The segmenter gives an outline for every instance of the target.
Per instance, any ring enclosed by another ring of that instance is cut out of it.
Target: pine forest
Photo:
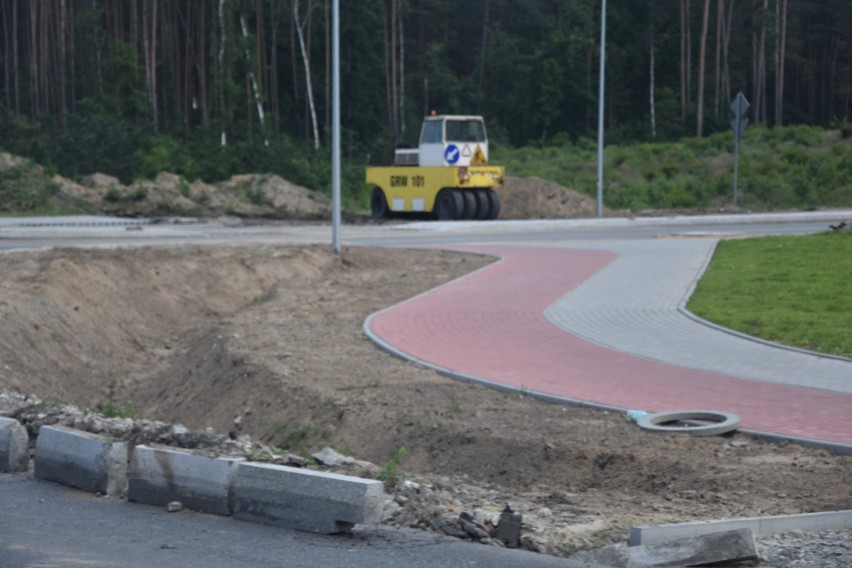
[[[193,178],[220,179],[239,171],[277,171],[313,188],[325,188],[330,138],[332,10],[331,0],[0,0],[0,150],[17,153],[72,177],[102,170],[126,180],[166,169]],[[446,114],[484,114],[492,142],[507,148],[572,143],[597,136],[601,0],[344,0],[340,2],[342,141],[344,161],[358,164],[389,155],[395,145],[416,143],[422,116],[433,110]],[[607,3],[605,124],[607,144],[702,138],[730,128],[730,101],[740,91],[748,98],[750,124],[834,127],[849,120],[852,88],[852,0],[611,0]]]

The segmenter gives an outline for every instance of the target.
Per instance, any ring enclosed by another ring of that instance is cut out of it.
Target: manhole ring
[[[740,419],[737,415],[725,412],[705,410],[685,410],[683,411],[671,411],[646,415],[638,419],[637,424],[642,429],[654,432],[681,433],[697,436],[709,436],[723,434],[737,429],[740,424]]]

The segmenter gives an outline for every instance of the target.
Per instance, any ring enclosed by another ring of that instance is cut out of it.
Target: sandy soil
[[[435,511],[495,514],[508,503],[526,519],[526,547],[556,554],[625,538],[630,525],[852,508],[852,460],[793,445],[773,445],[745,434],[708,438],[642,433],[620,414],[551,404],[456,381],[386,354],[367,339],[361,328],[366,315],[484,265],[488,258],[437,251],[348,249],[335,256],[324,247],[184,247],[92,250],[63,249],[3,255],[0,265],[0,387],[85,407],[116,405],[145,417],[227,432],[238,417],[243,433],[304,455],[327,445],[383,467],[403,447],[407,451],[398,466],[405,476],[431,491],[407,488],[389,522],[426,527]]]

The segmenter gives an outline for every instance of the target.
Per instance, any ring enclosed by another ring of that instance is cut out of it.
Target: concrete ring
[[[642,429],[654,432],[677,433],[683,433],[695,436],[707,436],[720,435],[737,429],[740,424],[740,419],[737,415],[725,412],[705,410],[687,410],[683,411],[671,411],[646,415],[638,419],[637,424]]]

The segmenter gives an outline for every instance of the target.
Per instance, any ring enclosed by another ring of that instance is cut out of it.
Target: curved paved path
[[[716,244],[710,239],[593,242],[568,248],[489,245],[457,247],[461,250],[498,256],[503,259],[472,274],[371,316],[364,325],[371,337],[389,350],[453,375],[503,387],[605,407],[659,411],[675,409],[712,409],[738,413],[745,429],[852,450],[852,362],[815,356],[761,344],[707,327],[678,311]]]

